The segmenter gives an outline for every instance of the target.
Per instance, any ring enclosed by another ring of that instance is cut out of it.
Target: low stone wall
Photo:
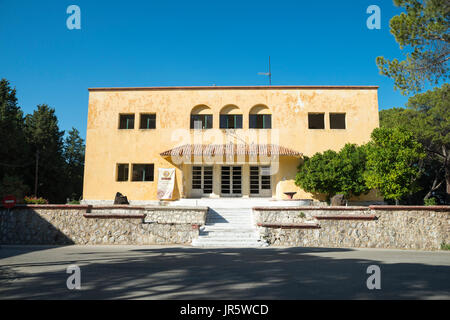
[[[42,205],[35,205],[31,206],[19,206],[10,210],[0,209],[0,244],[44,244],[49,245],[80,244],[189,244],[199,235],[199,227],[205,223],[208,208],[146,207],[117,206],[109,207]]]
[[[433,250],[440,249],[441,242],[450,243],[450,206],[371,206],[369,207],[311,207],[285,208],[254,208],[255,220],[259,227],[260,234],[270,245],[279,246],[333,247],[387,248]]]

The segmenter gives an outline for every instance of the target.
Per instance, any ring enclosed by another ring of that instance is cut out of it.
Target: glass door
[[[193,166],[192,173],[192,186],[193,194],[197,196],[201,196],[205,195],[209,196],[212,192],[213,186],[213,166]]]
[[[271,186],[270,166],[250,166],[250,196],[272,197]]]
[[[242,196],[242,166],[221,166],[221,194],[224,196]]]

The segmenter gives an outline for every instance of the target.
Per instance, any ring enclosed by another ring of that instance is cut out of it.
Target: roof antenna
[[[268,74],[267,72],[259,72],[258,75],[264,75],[269,77],[269,84],[271,87],[271,68],[270,55],[269,57],[269,70]]]

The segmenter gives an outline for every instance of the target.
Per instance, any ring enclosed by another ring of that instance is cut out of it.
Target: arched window
[[[190,128],[193,129],[211,129],[213,124],[213,117],[212,113],[211,108],[205,105],[198,105],[192,109],[190,117]]]
[[[220,128],[223,129],[242,129],[243,125],[243,120],[242,122],[243,117],[241,112],[239,108],[237,106],[233,105],[228,105],[224,107],[223,107],[221,111],[220,112]]]
[[[249,128],[252,129],[271,129],[272,127],[272,117],[270,109],[267,106],[263,105],[257,105],[253,107],[252,107],[249,114]]]

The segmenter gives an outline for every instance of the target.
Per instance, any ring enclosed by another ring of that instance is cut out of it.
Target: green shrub
[[[444,240],[441,244],[441,250],[450,250],[450,244],[445,243],[445,242]]]
[[[436,198],[428,198],[430,199],[425,199],[424,201],[424,205],[427,206],[431,206],[436,205]]]
[[[48,200],[45,199],[41,197],[39,198],[31,196],[30,197],[26,196],[24,199],[25,204],[48,204]]]

